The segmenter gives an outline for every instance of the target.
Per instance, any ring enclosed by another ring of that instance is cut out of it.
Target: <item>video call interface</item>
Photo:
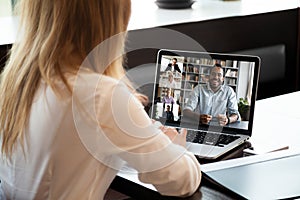
[[[154,97],[154,105],[152,111],[152,118],[159,121],[163,124],[179,127],[192,128],[206,127],[210,125],[230,127],[247,130],[249,122],[252,90],[253,89],[254,69],[255,63],[251,62],[236,60],[226,60],[203,57],[190,57],[180,56],[162,55],[158,67],[156,81],[156,85]],[[220,122],[220,117],[229,117],[234,114],[237,114],[237,120],[231,123],[230,118],[225,125]],[[206,121],[200,120],[200,115],[208,116],[209,120]],[[196,114],[188,115],[186,111],[191,111]],[[217,66],[217,70],[216,65],[221,66],[221,71]]]

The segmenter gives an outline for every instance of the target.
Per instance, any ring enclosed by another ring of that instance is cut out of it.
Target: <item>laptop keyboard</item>
[[[218,146],[224,146],[230,143],[239,138],[241,137],[232,135],[215,133],[211,132],[199,131],[188,131],[187,137],[187,141],[190,142],[202,144]]]

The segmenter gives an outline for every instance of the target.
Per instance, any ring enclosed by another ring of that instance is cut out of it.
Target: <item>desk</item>
[[[198,0],[193,4],[192,9],[181,9],[177,10],[163,9],[158,8],[155,3],[155,0],[132,0],[132,13],[128,29],[132,30],[150,28],[154,27],[201,21],[217,19],[230,17],[251,15],[292,9],[300,7],[300,4],[298,0],[247,0],[230,1],[214,0]],[[145,21],[145,15],[147,16]]]
[[[253,134],[250,140],[253,146],[258,146],[266,145],[275,146],[279,144],[288,144],[290,149],[295,150],[300,149],[300,92],[295,92],[288,94],[279,96],[258,101],[257,100],[254,117]]]
[[[257,101],[255,110],[253,130],[253,134],[250,140],[251,143],[254,148],[263,145],[275,145],[283,143],[288,145],[291,150],[300,150],[300,91],[275,97]],[[177,198],[163,197],[157,193],[152,185],[148,184],[144,184],[138,181],[136,174],[132,171],[129,170],[129,173],[120,172],[113,182],[111,187],[114,189],[124,193],[137,199],[175,199]],[[196,200],[197,199],[234,199],[238,198],[232,193],[221,188],[217,188],[207,180],[203,179],[199,190],[192,196],[186,199]]]

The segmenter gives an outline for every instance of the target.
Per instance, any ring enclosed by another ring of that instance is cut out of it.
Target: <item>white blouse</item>
[[[165,195],[182,196],[189,195],[196,191],[200,183],[201,175],[199,164],[194,155],[186,151],[183,147],[176,145],[152,123],[141,105],[124,84],[114,79],[85,71],[77,77],[73,76],[68,78],[74,90],[72,97],[64,97],[64,100],[56,96],[50,87],[42,83],[36,94],[31,110],[28,126],[25,133],[24,151],[18,146],[13,154],[11,163],[0,154],[0,200],[2,192],[7,199],[103,199],[105,193],[117,173],[125,163],[139,171],[139,179],[143,182],[153,184],[160,193]],[[64,90],[63,84],[58,81],[57,84]]]

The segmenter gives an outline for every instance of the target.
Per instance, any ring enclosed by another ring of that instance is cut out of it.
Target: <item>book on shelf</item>
[[[200,63],[203,65],[213,65],[214,64],[214,60],[205,58],[201,58]]]
[[[233,67],[233,61],[231,60],[226,60],[225,66],[229,67]]]
[[[233,61],[233,66],[231,67],[236,68],[238,67],[238,61]]]
[[[225,74],[225,77],[229,77],[231,72],[231,71],[232,70],[228,69]]]
[[[195,62],[196,64],[200,64],[200,59],[196,59]]]
[[[225,66],[227,67],[238,68],[238,61],[227,60],[226,59],[224,67]]]
[[[225,77],[229,77],[236,78],[237,76],[237,71],[235,70],[228,69],[226,72]]]
[[[228,79],[227,82],[228,85],[232,85],[235,86],[236,84],[236,80],[232,79]]]
[[[213,64],[220,64],[223,68],[226,64],[226,61],[224,60],[213,60]]]
[[[190,63],[194,63],[196,60],[196,58],[192,57],[187,57],[187,60],[186,61]]]

